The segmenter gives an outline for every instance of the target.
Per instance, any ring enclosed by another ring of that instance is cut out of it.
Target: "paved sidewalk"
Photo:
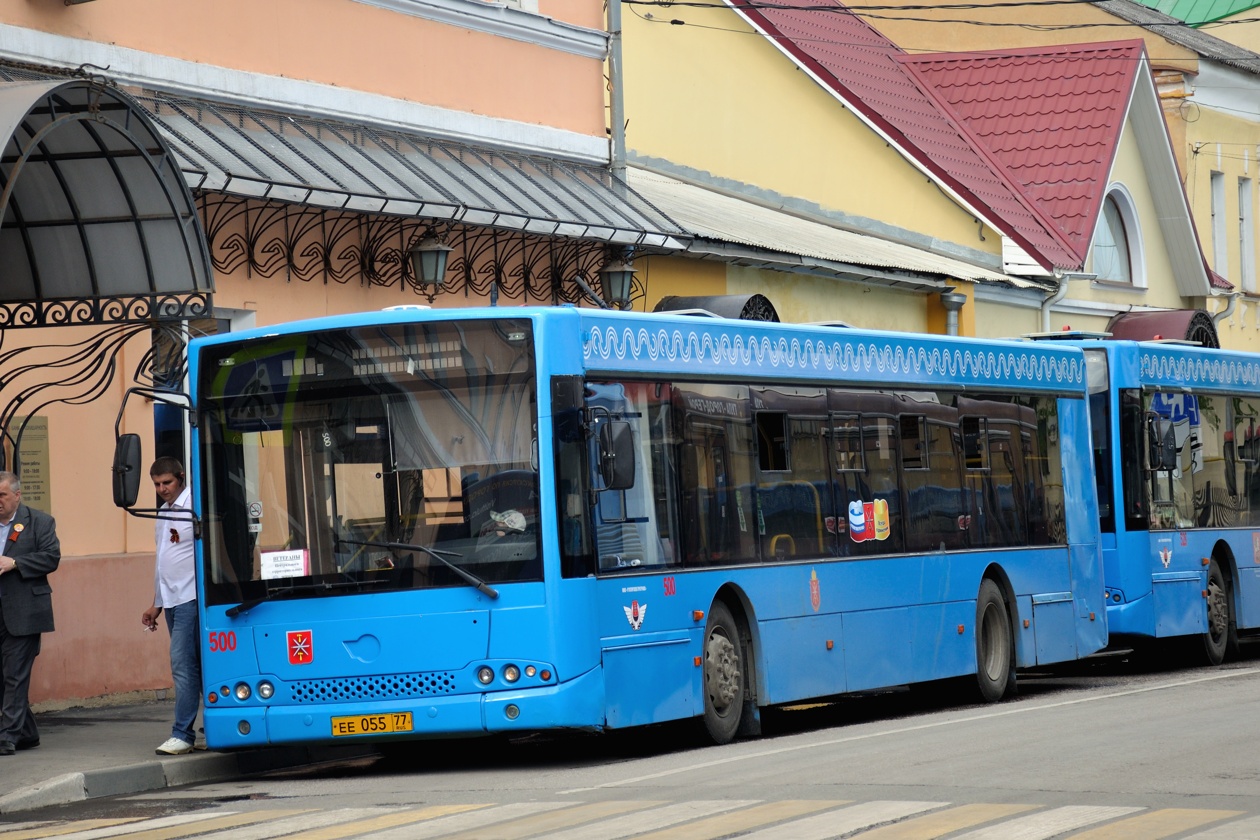
[[[180,785],[228,779],[275,769],[372,753],[372,746],[303,748],[281,747],[226,753],[199,751],[184,756],[157,756],[155,750],[169,735],[174,714],[173,701],[156,701],[130,705],[72,709],[36,714],[42,742],[38,748],[22,751],[13,756],[0,756],[0,814],[80,801],[91,798],[151,790]]]

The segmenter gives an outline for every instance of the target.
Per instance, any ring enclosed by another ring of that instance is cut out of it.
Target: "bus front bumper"
[[[560,729],[600,730],[604,724],[604,695],[601,669],[597,668],[577,678],[557,685],[510,691],[352,703],[286,705],[270,704],[207,707],[204,718],[208,746],[217,750],[248,748],[282,744],[349,743],[410,738],[475,737],[494,733]],[[411,729],[396,728],[406,715]]]

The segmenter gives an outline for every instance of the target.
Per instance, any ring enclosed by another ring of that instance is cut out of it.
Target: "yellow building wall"
[[[1238,13],[1230,17],[1222,19],[1222,25],[1205,28],[1204,31],[1216,37],[1260,54],[1260,15],[1254,7]]]
[[[1019,306],[1011,304],[988,301],[975,302],[974,336],[985,338],[1011,339],[1042,331],[1040,308],[1033,306]],[[1071,317],[1051,316],[1051,330],[1058,330],[1069,323],[1077,329],[1088,328],[1079,326]]]
[[[1142,161],[1133,127],[1127,121],[1121,135],[1120,145],[1112,173],[1112,184],[1121,183],[1128,193],[1141,224],[1140,243],[1145,269],[1141,284],[1136,277],[1134,287],[1103,283],[1089,284],[1074,282],[1069,292],[1069,299],[1085,299],[1113,304],[1120,308],[1137,305],[1165,308],[1183,308],[1187,302],[1178,291],[1169,253],[1166,248],[1149,180],[1149,174]],[[1087,263],[1085,271],[1092,271],[1092,263]],[[1136,247],[1131,240],[1130,247]]]
[[[560,128],[592,136],[605,136],[603,61],[483,32],[472,31],[373,6],[342,0],[217,0],[213,3],[164,0],[115,0],[66,6],[61,2],[0,1],[0,22],[39,31],[94,41],[209,65],[321,83],[470,113]],[[547,2],[546,11],[562,21],[603,30],[601,3]]]
[[[1124,26],[1122,20],[1090,4],[1047,4],[1034,6],[1012,6],[999,0],[987,0],[995,8],[986,8],[983,0],[962,15],[955,9],[933,9],[913,0],[892,0],[881,5],[881,11],[864,14],[859,5],[855,13],[865,18],[870,25],[908,53],[925,53],[1007,49],[1134,39],[1145,39],[1147,52],[1156,66],[1192,71],[1197,69],[1197,54],[1137,26]],[[896,7],[910,7],[901,12]]]
[[[686,9],[686,26],[672,26],[630,14],[624,15],[625,91],[628,148],[635,153],[816,204],[822,208],[872,219],[999,256],[1000,237],[982,226],[865,124],[729,10]]]

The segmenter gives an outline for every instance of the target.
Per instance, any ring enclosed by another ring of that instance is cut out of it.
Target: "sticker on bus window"
[[[267,551],[261,552],[261,578],[265,580],[307,576],[310,572],[309,552],[305,549],[280,551]]]
[[[874,540],[882,541],[888,539],[890,532],[889,506],[886,499],[877,499],[872,502],[854,501],[849,504],[847,529],[851,539],[855,542]]]

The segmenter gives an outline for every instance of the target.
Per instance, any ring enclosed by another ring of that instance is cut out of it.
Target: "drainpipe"
[[[1053,274],[1058,283],[1058,289],[1041,304],[1041,332],[1050,332],[1050,309],[1062,300],[1067,294],[1069,281],[1076,280],[1097,280],[1097,274],[1081,272],[1061,272],[1057,270]]]
[[[1056,271],[1054,276],[1058,282],[1058,289],[1044,301],[1040,308],[1041,320],[1041,332],[1046,333],[1050,331],[1050,311],[1052,307],[1058,303],[1065,297],[1068,290],[1068,278],[1066,274],[1062,274]]]
[[[967,300],[967,296],[956,292],[954,287],[946,287],[940,292],[939,297],[942,305],[946,311],[946,335],[955,336],[959,335],[959,312]]]
[[[616,182],[624,183],[626,163],[625,118],[622,63],[622,20],[620,0],[608,0],[607,21],[609,37],[608,69],[610,93],[610,154],[611,172]]]
[[[1211,316],[1213,322],[1217,329],[1218,336],[1220,334],[1219,325],[1221,321],[1228,317],[1234,312],[1240,293],[1235,293],[1227,295],[1227,306],[1221,311]]]

